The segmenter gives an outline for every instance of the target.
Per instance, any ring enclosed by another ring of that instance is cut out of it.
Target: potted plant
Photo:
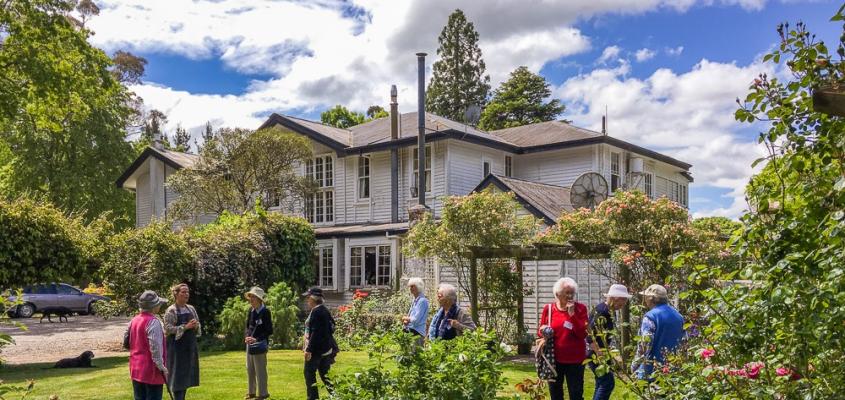
[[[530,354],[535,338],[532,334],[526,332],[518,339],[517,344],[517,353],[521,355],[525,355]]]

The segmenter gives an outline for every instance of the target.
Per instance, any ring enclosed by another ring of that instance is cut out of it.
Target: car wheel
[[[35,312],[35,306],[30,303],[25,303],[20,305],[19,305],[17,309],[17,316],[20,318],[30,318]]]
[[[96,302],[97,301],[93,301],[88,304],[85,313],[82,315],[95,315],[95,312],[94,305]]]

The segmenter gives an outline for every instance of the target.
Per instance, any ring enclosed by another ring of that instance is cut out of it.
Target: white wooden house
[[[330,304],[348,303],[355,289],[391,289],[399,287],[399,279],[418,274],[433,288],[437,283],[455,279],[449,269],[424,260],[404,260],[401,254],[402,235],[408,230],[408,208],[417,204],[417,112],[398,115],[398,133],[392,138],[390,117],[379,119],[347,129],[341,129],[294,117],[272,114],[260,128],[275,126],[310,138],[315,157],[302,168],[302,173],[315,179],[321,188],[298,211],[314,225],[318,242],[316,283],[324,289]],[[653,197],[666,196],[687,207],[691,165],[611,136],[555,121],[487,132],[428,113],[425,117],[425,202],[438,217],[444,196],[464,195],[489,186],[514,193],[526,210],[551,225],[561,213],[571,210],[568,189],[576,178],[589,171],[603,175],[613,188],[636,186]],[[137,226],[144,226],[152,219],[166,216],[167,206],[177,195],[164,189],[164,179],[177,168],[190,168],[197,156],[158,149],[147,149],[116,183],[136,193]],[[572,276],[580,283],[579,299],[592,303],[598,301],[610,283],[588,270],[586,261],[525,262],[525,282],[535,285],[534,295],[525,299],[526,324],[533,328],[542,305],[552,300],[552,285],[560,276]],[[643,172],[636,183],[629,182],[629,167],[634,159],[643,164]],[[396,187],[391,182],[391,151],[398,155]],[[394,190],[398,201],[394,208],[392,200]]]

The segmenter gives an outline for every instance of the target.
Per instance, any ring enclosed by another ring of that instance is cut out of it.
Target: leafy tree
[[[128,91],[110,72],[113,63],[103,52],[89,45],[90,31],[72,22],[69,16],[77,2],[65,0],[6,1],[0,11],[0,127],[0,139],[12,152],[2,168],[11,171],[3,184],[8,196],[14,197],[26,193],[41,197],[66,210],[81,212],[87,221],[109,209],[134,220],[133,200],[130,194],[115,187],[114,180],[131,161],[134,155],[131,145],[124,140],[126,123],[133,112]],[[81,11],[83,16],[96,14],[89,5],[80,5],[87,8]]]
[[[516,298],[523,295],[523,288],[519,286],[507,262],[496,259],[479,259],[477,268],[479,287],[478,299],[473,299],[470,284],[472,267],[470,254],[473,247],[502,248],[512,245],[524,245],[529,243],[538,229],[538,221],[531,216],[520,216],[521,206],[516,202],[513,193],[494,193],[489,190],[462,197],[449,197],[444,200],[441,221],[436,221],[428,214],[409,231],[403,251],[410,257],[421,258],[435,258],[443,265],[448,265],[456,274],[458,286],[468,297],[471,303],[479,304],[486,314],[482,320],[487,328],[503,319],[509,322],[510,333],[499,330],[501,334],[509,334],[520,328],[514,327]],[[478,319],[477,310],[473,310],[473,317]]]
[[[366,112],[367,117],[372,120],[373,119],[388,117],[389,113],[382,107],[377,105],[373,105],[368,108]]]
[[[141,84],[141,78],[144,74],[147,61],[145,58],[133,55],[129,52],[119,50],[112,57],[113,66],[111,70],[112,73],[117,80],[126,84]],[[80,1],[80,5],[84,4]]]
[[[490,89],[489,75],[485,75],[486,68],[482,56],[481,50],[478,46],[479,36],[472,23],[467,20],[463,12],[457,8],[450,16],[446,25],[439,36],[438,60],[433,65],[433,75],[426,92],[426,108],[433,113],[457,121],[465,121],[465,111],[471,106],[476,105],[482,108],[486,105]]]
[[[207,121],[204,129],[202,132],[203,146],[215,138],[215,133],[212,126],[210,121]],[[201,150],[201,147],[197,142],[197,148]]]
[[[191,135],[179,124],[178,124],[175,131],[173,139],[174,139],[173,147],[176,151],[183,152],[187,152],[190,148],[190,141]]]
[[[321,113],[321,121],[325,124],[344,129],[353,126],[358,125],[367,121],[366,115],[360,113],[348,110],[347,108],[341,105],[336,105],[336,106]]]
[[[156,135],[163,137],[163,126],[166,125],[168,118],[164,113],[156,109],[152,109],[147,114],[145,123],[142,132],[142,139],[151,143],[155,139]]]
[[[565,107],[556,99],[544,102],[552,94],[549,85],[544,78],[529,71],[527,67],[521,66],[510,73],[510,78],[494,91],[493,98],[483,111],[479,123],[479,127],[486,130],[493,130],[513,127],[553,120],[564,111]]]
[[[307,178],[298,176],[296,168],[313,154],[308,140],[302,136],[274,127],[257,131],[242,129],[223,128],[218,131],[215,139],[207,143],[200,152],[200,159],[193,167],[180,170],[168,178],[167,185],[181,196],[171,203],[169,216],[175,220],[187,220],[209,214],[220,214],[225,211],[240,214],[253,209],[257,200],[270,193],[276,194],[284,201],[297,202],[312,188]]]
[[[845,158],[845,119],[814,111],[812,97],[815,88],[827,85],[841,88],[845,81],[845,23],[836,47],[837,57],[830,54],[827,45],[817,40],[800,22],[793,28],[783,24],[778,27],[780,45],[762,60],[785,64],[787,81],[762,75],[755,79],[735,115],[738,121],[766,125],[768,129],[760,133],[759,141],[767,146],[770,154],[758,161],[767,163],[763,173],[752,177],[746,190],[752,212],[741,217],[744,227],[735,237],[737,251],[745,261],[740,271],[698,266],[689,279],[745,280],[748,285],[726,285],[703,290],[696,294],[704,297],[709,323],[702,327],[700,338],[690,343],[689,350],[674,359],[672,373],[658,376],[659,386],[673,388],[662,398],[746,398],[821,399],[841,397],[841,389],[845,383],[845,294]],[[844,5],[832,20],[841,25],[845,20]]]

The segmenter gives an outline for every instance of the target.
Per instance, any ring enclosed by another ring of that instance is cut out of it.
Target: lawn
[[[132,392],[126,357],[94,359],[97,368],[87,369],[61,370],[49,369],[49,364],[35,364],[0,368],[0,379],[8,383],[23,383],[28,379],[36,379],[35,391],[26,399],[46,400],[52,394],[58,395],[61,400],[88,400],[93,399],[132,400]],[[201,357],[201,386],[188,391],[188,398],[208,400],[229,400],[242,398],[246,391],[245,359],[242,352],[208,352]],[[268,360],[269,390],[273,399],[305,399],[305,387],[302,372],[302,353],[298,351],[270,351]],[[513,385],[528,377],[535,377],[534,364],[509,362],[504,373],[509,382],[502,394],[513,393]],[[355,370],[368,362],[366,352],[341,352],[332,371],[337,373]],[[593,391],[593,375],[588,370],[585,375],[585,397],[590,398]],[[617,398],[621,389],[617,381]]]

